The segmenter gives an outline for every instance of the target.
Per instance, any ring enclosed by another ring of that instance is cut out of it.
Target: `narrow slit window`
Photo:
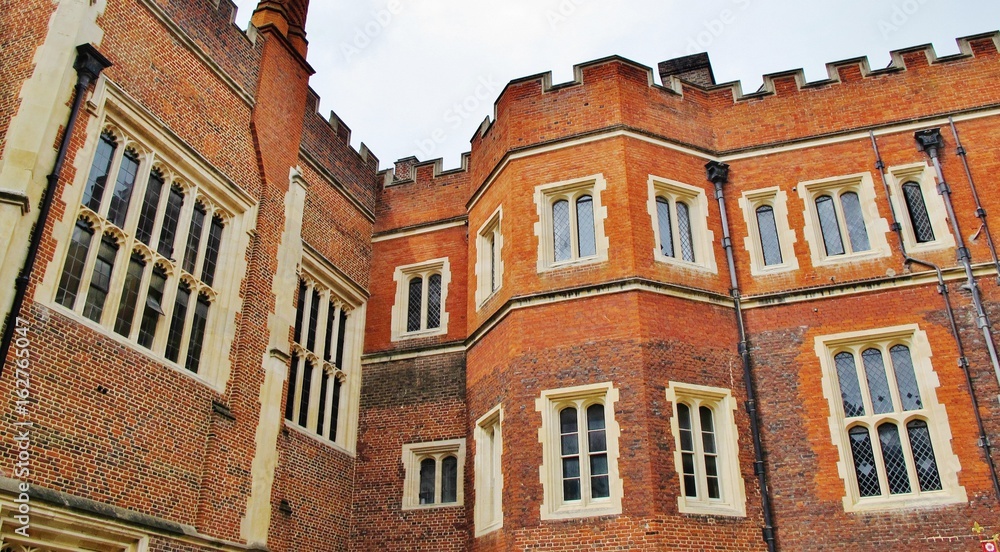
[[[204,283],[209,286],[213,286],[218,263],[224,226],[222,219],[218,216],[213,216],[210,226],[205,251],[205,258],[202,265],[202,271],[201,278]]]
[[[689,206],[686,203],[679,201],[676,202],[677,220],[679,240],[683,260],[690,262],[695,262],[694,244]]]
[[[145,192],[144,198],[140,212],[140,216],[136,230],[136,239],[147,245],[151,245],[152,235],[154,229],[156,216],[158,210],[162,192],[165,182],[162,172],[155,168],[150,174]]]
[[[456,457],[452,456],[448,456],[443,459],[442,464],[441,502],[447,504],[457,502],[457,481],[458,475],[457,468],[458,462]]]
[[[205,337],[205,333],[210,308],[210,304],[207,296],[199,294],[195,307],[192,323],[186,362],[185,365],[187,369],[194,373],[198,373],[200,366],[200,359]]]
[[[110,222],[121,229],[124,225],[138,172],[139,166],[139,156],[134,150],[128,149],[123,156],[116,183],[111,199],[107,217]]]
[[[439,274],[433,274],[428,279],[428,288],[427,295],[428,299],[427,310],[427,329],[435,329],[440,327],[442,304],[441,306],[442,290],[442,276]]]
[[[588,431],[587,450],[589,455],[590,483],[591,497],[597,499],[610,497],[609,469],[604,407],[600,404],[595,404],[587,407],[587,427]]]
[[[568,260],[572,257],[571,226],[569,208],[569,202],[565,200],[557,200],[552,206],[553,233],[554,245],[554,260],[557,262]]]
[[[196,204],[193,212],[185,250],[183,265],[183,269],[189,273],[194,274],[198,256],[201,238],[207,213],[204,207],[200,204]]]
[[[416,277],[409,280],[408,291],[407,316],[407,332],[420,331],[422,318],[423,280],[421,277]]]
[[[756,208],[756,215],[757,227],[760,239],[762,253],[765,266],[770,266],[782,264],[782,257],[780,243],[776,223],[774,208],[769,205],[762,205]]]
[[[432,458],[425,458],[420,462],[419,481],[419,504],[435,504],[435,491],[436,461]]]
[[[318,406],[317,427],[316,432],[319,436],[324,437],[326,407],[329,385],[330,373],[326,370],[322,370]]]
[[[709,407],[701,406],[699,410],[706,481],[707,494],[710,499],[721,499],[721,493],[719,461],[713,412]]]
[[[294,342],[298,343],[302,343],[302,326],[304,314],[304,308],[307,290],[306,282],[300,278],[299,282],[297,300],[296,314],[293,337]]]
[[[165,314],[162,307],[164,293],[166,282],[166,272],[160,267],[154,267],[150,277],[150,281],[139,329],[138,341],[141,346],[151,349],[157,328],[161,316]]]
[[[75,225],[62,274],[56,296],[56,302],[70,309],[74,307],[94,232],[93,228],[88,221],[80,218]]]
[[[862,359],[865,369],[872,407],[875,414],[881,414],[892,412],[894,408],[881,350],[874,348],[868,348],[862,354]]]
[[[110,287],[111,278],[119,246],[115,239],[107,235],[102,238],[100,243],[88,294],[83,312],[85,317],[95,322],[100,322]]]
[[[333,385],[333,393],[331,410],[330,433],[329,439],[333,441],[337,441],[341,397],[343,382],[340,378],[335,377]]]
[[[943,489],[942,484],[935,458],[927,423],[922,420],[915,420],[907,423],[907,430],[917,474],[919,485],[921,491],[938,491]]]
[[[698,496],[697,487],[697,478],[695,464],[695,458],[694,437],[691,413],[690,408],[685,404],[677,404],[678,416],[678,425],[680,432],[680,446],[682,461],[682,489],[684,496],[695,498]]]
[[[848,433],[850,441],[859,490],[862,497],[881,496],[881,489],[870,436],[868,429],[862,426],[858,426],[850,429]]]
[[[815,203],[821,231],[827,256],[844,255],[845,251],[838,220],[832,197],[828,195],[824,195],[816,198]]]
[[[559,415],[560,423],[562,485],[564,501],[576,501],[582,499],[581,488],[580,451],[579,446],[579,429],[576,408],[569,407],[562,410]]]
[[[578,245],[578,257],[582,258],[596,255],[596,238],[594,222],[594,211],[593,198],[588,195],[584,195],[576,200],[576,213]]]
[[[333,350],[332,350],[337,308],[335,303],[329,300],[327,307],[326,314],[327,324],[325,329],[324,344],[324,361],[329,362],[333,359]]]
[[[902,189],[909,217],[914,234],[917,243],[925,243],[934,241],[935,237],[920,185],[913,181],[903,184]]]
[[[860,202],[858,195],[853,192],[846,192],[841,195],[841,202],[852,251],[859,252],[870,250],[870,245]]]
[[[657,196],[656,200],[657,218],[660,243],[660,250],[663,255],[667,257],[674,257],[673,234],[669,202],[666,198]]]
[[[307,427],[308,418],[311,395],[314,366],[312,360],[305,360],[301,382],[301,390],[299,400],[298,426]]]
[[[184,200],[183,190],[178,185],[172,185],[168,194],[167,203],[162,222],[157,250],[163,256],[169,258],[173,257],[174,244],[181,211]]]
[[[291,358],[287,383],[287,387],[285,407],[285,419],[293,422],[298,367],[299,361],[297,354],[293,354]]]
[[[178,287],[170,325],[168,333],[165,354],[166,358],[173,362],[177,362],[179,358],[182,341],[184,327],[187,316],[187,311],[191,293],[190,289],[186,284],[182,283]]]
[[[309,321],[306,348],[311,351],[316,351],[316,339],[319,320],[320,304],[320,292],[315,288],[312,289],[309,313]]]
[[[890,356],[895,374],[900,398],[904,411],[921,410],[923,406],[909,348],[904,345],[896,345],[890,348]]]
[[[836,355],[835,360],[838,376],[845,417],[849,418],[861,416],[865,416],[865,408],[857,373],[856,363],[853,354],[845,352]]]
[[[338,329],[335,360],[335,364],[339,369],[344,369],[344,357],[346,342],[346,336],[348,317],[346,312],[341,308],[339,315]]]
[[[881,446],[882,457],[885,464],[888,486],[890,494],[905,494],[911,491],[905,456],[897,426],[892,423],[885,423],[877,427]]]

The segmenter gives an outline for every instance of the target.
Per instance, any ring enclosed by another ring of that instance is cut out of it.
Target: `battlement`
[[[412,183],[424,183],[443,176],[450,176],[455,174],[468,172],[471,152],[466,152],[461,155],[460,166],[452,169],[443,170],[443,157],[425,161],[421,161],[415,156],[403,158],[396,161],[393,169],[380,172],[380,176],[384,186]]]

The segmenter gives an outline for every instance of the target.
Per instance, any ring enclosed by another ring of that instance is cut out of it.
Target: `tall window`
[[[869,172],[805,182],[800,182],[796,188],[805,205],[805,225],[804,234],[809,244],[813,265],[831,265],[848,262],[856,258],[873,258],[890,256],[891,252],[886,236],[890,227],[886,219],[879,218],[873,176]]]
[[[756,219],[764,265],[767,266],[774,266],[782,264],[782,256],[774,209],[771,205],[761,205],[755,209]]]
[[[450,276],[448,259],[444,258],[396,268],[394,277],[397,283],[397,295],[392,311],[392,340],[438,335],[446,333],[448,316],[445,307]]]
[[[541,271],[577,262],[606,260],[607,256],[607,239],[604,233],[604,220],[607,211],[601,205],[601,193],[607,186],[601,174],[578,180],[541,185],[536,187],[535,199],[539,217],[537,233],[539,239],[538,262],[537,269]]]
[[[891,197],[901,229],[902,237],[907,250],[917,252],[939,250],[954,247],[955,241],[951,231],[944,202],[936,187],[937,182],[934,169],[924,161],[909,164],[886,168],[885,178],[891,190]]]
[[[350,370],[345,364],[350,348],[348,327],[353,320],[351,307],[328,287],[309,279],[304,278],[299,280],[297,308],[293,333],[292,356],[287,389],[285,412],[286,419],[322,438],[344,445],[342,413],[346,410],[347,395],[343,392]]]
[[[935,240],[934,230],[931,222],[920,186],[917,182],[910,181],[902,184],[902,189],[912,230],[917,243],[927,243]]]
[[[936,504],[964,500],[964,491],[958,488],[954,472],[941,470],[944,465],[954,466],[948,440],[940,437],[951,432],[939,419],[943,414],[943,407],[937,403],[930,382],[935,380],[926,355],[917,356],[915,350],[924,349],[922,334],[906,329],[847,341],[827,343],[829,353],[827,373],[839,391],[839,398],[835,404],[837,422],[843,433],[841,454],[849,459],[851,470],[849,488],[852,506],[867,508],[904,506],[928,502]]]
[[[572,406],[564,408],[559,412],[562,489],[562,498],[563,502],[585,501],[589,502],[611,497],[608,475],[608,464],[607,443],[604,408],[604,404],[593,404],[582,410]]]
[[[199,372],[206,331],[219,290],[213,287],[223,245],[228,214],[216,206],[199,187],[188,182],[165,165],[159,155],[110,125],[100,136],[83,191],[76,224],[71,235],[55,297],[55,302],[191,371]],[[174,244],[185,243],[182,260],[174,257]]]
[[[502,284],[503,266],[501,251],[503,244],[503,237],[501,231],[502,210],[498,208],[486,223],[482,226],[477,234],[477,257],[476,272],[477,278],[476,301],[478,307],[498,290]]]
[[[502,449],[502,436],[501,432],[502,410],[498,405],[477,421],[475,433],[476,444],[475,473],[476,500],[475,507],[475,533],[477,537],[502,527],[503,519],[502,503],[503,485],[503,476],[501,467]]]
[[[464,501],[463,480],[465,445],[464,439],[426,443],[408,444],[403,446],[403,461],[405,472],[403,499],[403,509],[429,508],[461,505]]]
[[[766,188],[743,191],[739,201],[747,228],[747,235],[744,241],[744,247],[749,254],[751,275],[771,274],[798,269],[798,263],[793,246],[797,239],[795,233],[789,228],[787,205],[787,192],[776,186]]]

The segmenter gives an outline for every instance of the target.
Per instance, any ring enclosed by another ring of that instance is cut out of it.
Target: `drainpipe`
[[[944,178],[939,157],[940,150],[944,147],[944,141],[939,129],[929,129],[916,132],[915,137],[918,144],[918,148],[928,154],[934,166],[938,181],[938,191],[944,200],[948,216],[951,221],[956,240],[958,251],[958,260],[962,265],[966,274],[966,285],[972,296],[972,300],[976,311],[977,323],[983,334],[997,380],[1000,384],[1000,362],[993,339],[992,331],[982,301],[979,288],[974,276],[971,264],[971,257],[965,242],[952,204],[950,187]]]
[[[770,495],[767,482],[756,397],[751,366],[750,348],[745,327],[741,301],[741,296],[735,266],[726,208],[724,202],[723,185],[728,182],[729,165],[715,161],[706,164],[707,179],[715,185],[715,195],[719,205],[723,232],[723,245],[726,252],[730,278],[731,292],[735,309],[737,326],[739,335],[738,350],[741,357],[747,400],[745,406],[749,417],[755,455],[754,472],[757,477],[760,490],[764,525],[762,529],[762,536],[768,547],[769,552],[777,551]]]
[[[981,221],[981,227],[985,234],[987,243],[994,266],[997,271],[998,284],[1000,281],[1000,261],[998,258],[996,248],[986,218],[986,212],[981,203],[970,168],[965,149],[962,144],[956,127],[952,117],[948,117],[949,123],[953,135],[955,139],[957,149],[956,154],[961,158],[965,173],[970,186],[973,198],[976,204],[976,215]]]
[[[77,46],[77,56],[73,66],[77,73],[77,80],[74,90],[74,98],[70,114],[62,135],[52,173],[47,176],[45,189],[43,190],[38,218],[33,227],[28,248],[23,265],[15,282],[15,293],[12,304],[5,321],[3,335],[0,344],[0,376],[7,357],[30,280],[52,203],[77,119],[87,90],[92,82],[96,80],[103,70],[111,66],[111,62],[88,43]]]
[[[1000,499],[1000,480],[992,456],[991,445],[985,430],[983,421],[980,413],[978,400],[970,372],[970,367],[956,321],[947,286],[941,269],[933,263],[909,256],[907,252],[901,230],[901,225],[898,221],[894,206],[890,200],[891,227],[898,239],[900,248],[906,265],[916,264],[935,270],[938,282],[937,291],[943,297],[950,329],[956,344],[959,360],[959,365],[964,374],[969,391],[978,430],[978,446],[984,450],[986,461],[990,470],[992,482],[997,498]],[[876,167],[887,199],[891,197],[884,165],[881,157],[873,131],[869,131],[874,153],[876,158]]]

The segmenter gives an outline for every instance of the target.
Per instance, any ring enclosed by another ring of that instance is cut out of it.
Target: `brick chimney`
[[[662,83],[666,86],[671,76],[676,76],[684,80],[704,87],[711,86],[716,84],[709,57],[707,53],[695,54],[660,62],[658,68]]]
[[[308,9],[308,0],[261,0],[254,12],[250,23],[259,29],[269,25],[275,27],[281,34],[287,38],[298,53],[305,58],[307,50],[307,43],[305,31],[305,26]]]

